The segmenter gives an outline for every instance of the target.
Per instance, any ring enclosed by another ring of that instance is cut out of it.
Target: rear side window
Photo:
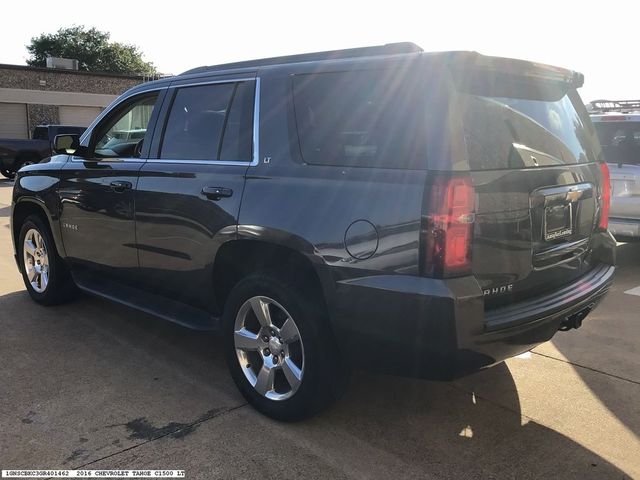
[[[300,145],[304,161],[309,164],[366,167],[397,168],[426,168],[424,119],[425,115],[425,95],[420,88],[421,83],[414,77],[395,70],[372,70],[368,71],[336,72],[300,75],[294,77],[293,86],[295,113]]]
[[[227,120],[220,152],[219,159],[226,161],[250,161],[252,157],[253,123],[255,82],[245,82],[237,85],[237,86]]]
[[[46,127],[36,127],[34,130],[33,135],[33,139],[44,140],[48,140],[48,131]]]
[[[161,159],[186,160],[217,160],[250,161],[252,152],[252,133],[254,82],[243,82],[206,85],[180,88],[176,92],[165,127],[160,155]]]

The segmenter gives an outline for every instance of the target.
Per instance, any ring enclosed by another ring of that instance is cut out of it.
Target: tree
[[[53,34],[42,34],[31,39],[31,43],[26,47],[31,57],[27,61],[28,66],[45,67],[47,56],[61,57],[79,60],[79,70],[140,75],[152,75],[158,73],[153,64],[143,60],[142,53],[139,48],[133,45],[109,41],[110,34],[93,28],[87,29],[83,26],[74,26],[66,28],[62,28]]]

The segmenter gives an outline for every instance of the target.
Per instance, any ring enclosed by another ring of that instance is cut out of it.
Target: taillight
[[[601,202],[599,226],[602,230],[608,228],[611,197],[611,187],[610,172],[607,163],[600,163],[601,175],[601,183],[600,187],[601,195]]]
[[[468,175],[435,175],[426,190],[422,232],[422,273],[427,276],[446,277],[465,275],[471,272],[471,255],[473,240],[473,223],[475,219],[475,190]]]

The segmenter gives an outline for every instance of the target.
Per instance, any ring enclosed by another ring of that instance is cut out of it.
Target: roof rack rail
[[[423,49],[414,43],[410,42],[400,42],[398,43],[391,43],[383,45],[317,52],[284,56],[259,59],[209,66],[198,67],[184,72],[181,75],[209,72],[241,68],[255,67],[312,61],[341,59],[361,57],[403,54],[423,52]]]
[[[610,112],[627,113],[640,112],[640,100],[595,100],[586,104],[587,111],[590,113],[605,113]]]

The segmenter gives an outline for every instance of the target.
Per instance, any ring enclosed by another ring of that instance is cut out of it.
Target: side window
[[[238,84],[234,96],[224,132],[224,136],[220,152],[219,159],[229,161],[245,161],[250,162],[252,158],[253,124],[254,97],[255,91],[255,82],[246,82]]]
[[[150,119],[153,113],[158,95],[155,93],[142,96],[127,104],[113,115],[107,118],[103,124],[97,127],[94,150],[96,157],[105,157],[134,158],[139,157],[143,141],[145,137]]]
[[[183,160],[235,160],[250,161],[252,152],[252,134],[254,82],[244,82],[242,83],[225,83],[179,88],[176,92],[166,124],[160,154],[160,159]]]
[[[296,121],[302,154],[305,162],[310,164],[391,168],[426,168],[425,138],[426,94],[419,79],[409,72],[389,69],[380,70],[307,74],[294,77],[293,90]]]

